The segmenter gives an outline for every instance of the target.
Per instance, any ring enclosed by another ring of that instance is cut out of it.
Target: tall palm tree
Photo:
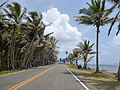
[[[98,56],[99,52],[98,46],[99,44],[99,40],[100,26],[103,26],[104,25],[112,22],[114,18],[109,18],[108,16],[112,11],[115,6],[115,5],[109,9],[105,9],[106,0],[91,0],[91,4],[89,3],[86,4],[90,7],[86,8],[84,8],[79,10],[79,14],[84,14],[81,16],[77,16],[76,19],[77,17],[76,21],[78,21],[80,25],[81,24],[92,25],[96,27],[97,28],[96,33],[97,34],[96,37],[96,72],[99,72],[99,54]]]
[[[78,51],[81,55],[83,60],[84,60],[84,69],[87,69],[87,63],[93,59],[95,57],[93,56],[89,57],[89,54],[95,54],[95,52],[93,52],[93,48],[92,50],[94,43],[92,44],[91,45],[89,40],[83,40],[83,42],[80,42],[78,46],[79,47]]]
[[[57,46],[56,47],[57,40],[53,37],[49,36],[53,33],[50,33],[46,35],[44,35],[45,27],[51,25],[45,25],[42,21],[42,15],[36,12],[28,12],[30,13],[26,14],[26,9],[22,8],[20,4],[16,2],[11,2],[13,3],[6,5],[8,6],[4,8],[0,8],[0,70],[13,69],[18,69],[29,68],[33,66],[38,66],[44,64],[45,65],[54,63],[57,59],[57,57],[58,51],[56,50]],[[3,3],[0,7],[4,5],[6,3]]]
[[[26,17],[27,22],[26,22],[22,24],[22,28],[26,31],[27,35],[27,38],[26,36],[28,43],[26,46],[25,53],[22,65],[21,64],[21,68],[27,67],[26,61],[27,62],[29,62],[29,60],[33,54],[33,50],[34,52],[37,48],[36,46],[34,49],[34,44],[38,44],[44,33],[45,27],[47,27],[43,24],[42,19],[42,15],[37,12],[29,12],[27,16]]]
[[[2,6],[4,6],[7,2],[7,1],[3,3],[0,5],[0,70],[2,67],[2,63],[3,59],[2,61],[3,57],[2,56],[4,55],[2,55],[4,48],[5,44],[3,43],[6,42],[6,39],[3,38],[3,36],[2,32],[5,31],[6,25],[4,21],[5,17],[4,19],[4,15],[2,11],[1,12]]]
[[[29,12],[27,16],[26,14],[26,20],[28,21],[22,24],[22,29],[23,27],[25,31],[26,29],[27,35],[28,44],[26,46],[25,53],[22,65],[20,66],[23,67],[27,67],[27,61],[28,63],[30,59],[33,55],[35,50],[41,45],[38,45],[42,43],[44,48],[43,49],[44,51],[47,50],[47,45],[46,47],[47,43],[45,37],[47,36],[48,36],[53,33],[48,34],[45,36],[44,35],[45,28],[51,24],[47,25],[45,25],[42,20],[42,14],[37,12]],[[45,57],[44,57],[45,59],[47,58]],[[44,59],[43,62],[44,64]],[[37,44],[37,48],[36,46]]]
[[[11,34],[11,40],[10,38],[11,41],[9,49],[10,49],[10,55],[11,59],[10,57],[12,69],[15,69],[16,66],[15,63],[16,65],[15,60],[17,56],[15,55],[18,55],[14,53],[16,53],[16,48],[17,50],[16,45],[16,30],[18,30],[19,26],[22,21],[24,14],[25,16],[26,10],[24,7],[23,10],[20,4],[16,2],[12,2],[12,4],[8,4],[6,9],[5,7],[4,9],[4,13],[5,11],[6,18],[10,23],[12,27]]]

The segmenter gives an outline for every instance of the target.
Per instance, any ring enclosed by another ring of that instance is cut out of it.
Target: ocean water
[[[118,70],[118,67],[120,66],[116,65],[99,65],[100,70],[107,70],[109,72],[115,72],[115,74]],[[88,64],[88,67],[96,69],[95,68],[97,67],[93,64]]]
[[[100,70],[105,70],[109,72],[112,72],[117,73],[118,71],[118,69],[119,65],[110,65],[100,64],[99,66]],[[88,67],[93,68],[95,69],[96,67],[96,65],[94,64],[88,64]],[[79,60],[78,63],[79,65],[80,63],[83,67],[83,62]],[[75,64],[77,62],[74,61],[73,63]]]

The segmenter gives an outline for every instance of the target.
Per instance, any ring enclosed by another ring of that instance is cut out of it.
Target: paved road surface
[[[86,90],[81,84],[77,82],[75,78],[71,75],[65,67],[65,66],[61,64],[59,65],[53,65],[41,67],[38,67],[31,70],[29,70],[22,72],[14,74],[0,77],[0,90],[8,90],[9,87],[9,90],[17,90],[15,89],[20,90]],[[24,80],[28,80],[24,82],[23,82]],[[30,78],[29,80],[27,79]],[[21,82],[23,83],[20,83]],[[16,85],[18,86],[15,86]]]

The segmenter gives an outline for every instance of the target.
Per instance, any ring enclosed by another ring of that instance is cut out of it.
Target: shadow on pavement
[[[61,73],[68,74],[72,74],[69,72],[63,72]]]

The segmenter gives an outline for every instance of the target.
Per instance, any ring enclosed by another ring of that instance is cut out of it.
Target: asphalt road
[[[76,81],[76,80],[72,75],[65,67],[65,66],[61,64],[60,65],[56,64],[58,65],[53,65],[41,67],[39,67],[29,70],[21,72],[18,73],[5,76],[0,76],[0,90],[17,90],[15,89],[20,90],[86,90],[81,84]]]

